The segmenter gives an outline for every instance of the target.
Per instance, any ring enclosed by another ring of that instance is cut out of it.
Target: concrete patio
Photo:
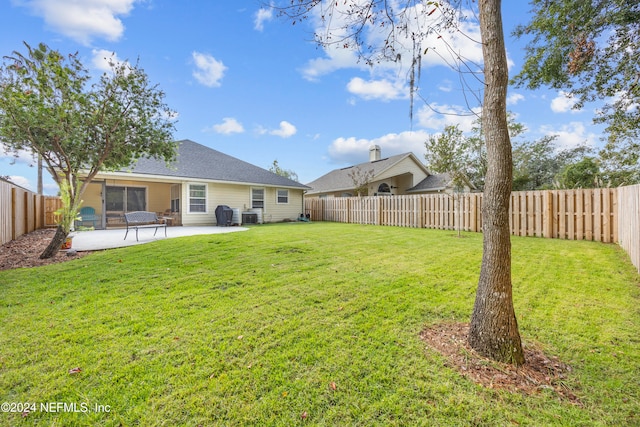
[[[130,230],[125,241],[124,238],[126,230],[124,228],[116,229],[84,231],[73,232],[72,250],[81,251],[90,251],[116,248],[141,244],[172,238],[196,235],[227,233],[245,231],[250,229],[243,227],[191,226],[178,226],[174,227],[167,227],[166,237],[163,229],[159,229],[154,237],[155,228],[146,228],[138,230],[138,241],[136,241],[136,234],[135,230]]]

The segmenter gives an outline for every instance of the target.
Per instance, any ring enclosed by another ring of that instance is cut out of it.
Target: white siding
[[[239,209],[240,213],[251,210],[251,185],[242,185],[211,183],[207,183],[207,212],[203,214],[189,214],[188,209],[188,184],[183,184],[182,221],[183,225],[212,225],[216,224],[215,210],[218,205],[224,205]],[[285,204],[277,204],[277,188],[265,187],[265,206],[262,213],[263,222],[278,222],[286,220],[296,220],[299,214],[303,212],[303,194],[301,190],[289,189],[289,202]],[[254,186],[258,189],[263,187]]]

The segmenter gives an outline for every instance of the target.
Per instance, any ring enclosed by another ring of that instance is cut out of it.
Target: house
[[[125,170],[100,172],[87,187],[83,197],[83,206],[93,207],[101,220],[99,228],[123,225],[125,211],[152,211],[170,219],[171,225],[187,225],[191,226],[216,225],[215,207],[222,205],[230,207],[233,211],[233,223],[272,222],[296,220],[304,210],[303,196],[307,186],[192,141],[184,140],[178,142],[177,158],[169,166],[162,160],[142,158]]]
[[[350,197],[359,195],[356,186],[364,182],[366,189],[360,191],[360,195],[378,196],[439,193],[453,193],[455,189],[451,174],[431,174],[423,163],[412,153],[408,153],[382,158],[380,146],[374,145],[369,149],[369,162],[334,170],[307,184],[311,189],[307,191],[306,197]],[[462,191],[470,191],[470,185],[465,187]]]

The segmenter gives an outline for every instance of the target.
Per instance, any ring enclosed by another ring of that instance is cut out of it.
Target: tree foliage
[[[430,135],[425,143],[426,152],[425,157],[427,167],[431,173],[449,173],[456,188],[464,188],[468,183],[467,174],[471,165],[472,154],[468,148],[467,141],[458,125],[450,125],[445,127],[443,133],[438,135]]]
[[[532,0],[532,19],[528,24],[517,27],[514,35],[531,39],[526,48],[526,60],[522,70],[514,79],[516,84],[534,89],[543,86],[566,90],[576,99],[575,108],[581,108],[587,103],[601,99],[605,106],[593,117],[597,123],[606,123],[607,144],[599,156],[606,158],[604,175],[611,185],[631,184],[638,181],[640,173],[638,161],[640,126],[640,7],[637,1],[611,0]]]
[[[268,170],[276,174],[287,178],[296,181],[298,181],[298,177],[297,173],[292,170],[288,170],[283,168],[279,166],[278,159],[274,160],[272,166]]]
[[[549,135],[534,141],[521,140],[514,144],[513,155],[514,170],[513,191],[520,191],[556,188],[560,186],[562,181],[560,175],[565,168],[582,160],[593,151],[590,147],[583,145],[568,149],[558,149],[556,142],[557,135]],[[591,185],[583,188],[594,188],[593,181]]]
[[[369,186],[374,176],[374,169],[366,170],[362,170],[359,166],[355,166],[348,174],[349,178],[351,179],[353,184],[354,190],[357,196],[368,196]]]
[[[596,159],[592,157],[584,157],[584,158],[576,162],[565,165],[562,170],[558,175],[558,187],[567,189],[580,188],[595,188],[601,186],[600,168]]]
[[[56,235],[42,257],[52,257],[58,250],[59,244],[68,234],[82,202],[81,197],[86,186],[100,170],[113,170],[128,166],[143,155],[170,160],[175,156],[176,147],[172,140],[174,114],[163,102],[164,93],[149,82],[147,75],[137,66],[110,61],[111,71],[103,75],[88,88],[91,77],[76,54],[64,55],[42,43],[35,48],[25,43],[26,53],[15,52],[10,56],[5,57],[0,72],[0,137],[6,148],[13,151],[28,150],[42,157],[48,171],[63,192],[68,193]],[[82,181],[78,180],[80,172],[87,177]]]
[[[549,135],[533,141],[525,138],[526,130],[524,125],[516,121],[513,114],[508,114],[509,135],[513,143],[513,172],[512,191],[537,190],[555,188],[572,188],[573,185],[566,187],[568,182],[561,175],[565,169],[580,162],[593,152],[590,147],[583,145],[568,149],[559,149],[556,143],[557,135]],[[481,123],[477,121],[469,134],[465,134],[456,126],[447,126],[442,134],[431,135],[425,143],[425,158],[428,169],[434,173],[455,172],[468,181],[478,190],[483,191],[487,167],[485,146]],[[590,182],[589,188],[602,183],[587,177],[581,181],[582,188],[588,188],[583,184]],[[601,160],[593,159],[599,165]]]

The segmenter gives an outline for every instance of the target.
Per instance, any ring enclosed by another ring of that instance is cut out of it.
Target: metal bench
[[[154,235],[156,235],[158,228],[164,228],[165,232],[165,237],[167,236],[166,231],[167,224],[159,219],[155,212],[137,211],[135,212],[129,212],[125,213],[126,231],[124,239],[126,241],[129,229],[135,229],[136,233],[136,241],[138,241],[138,229],[143,228],[155,228]]]

